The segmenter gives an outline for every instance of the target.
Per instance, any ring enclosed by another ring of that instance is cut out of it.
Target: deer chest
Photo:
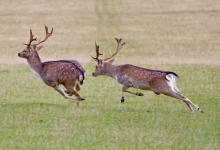
[[[134,79],[131,77],[125,74],[126,75],[117,75],[114,77],[120,84],[133,87],[134,85],[135,87]]]

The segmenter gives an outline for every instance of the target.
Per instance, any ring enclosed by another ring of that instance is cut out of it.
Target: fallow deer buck
[[[145,96],[141,93],[137,93],[129,91],[127,89],[131,87],[144,90],[149,90],[153,91],[156,95],[162,94],[173,97],[182,101],[187,105],[191,112],[195,110],[200,112],[204,111],[196,105],[179,91],[176,85],[176,77],[178,77],[179,76],[175,73],[170,71],[167,71],[153,70],[140,67],[129,64],[119,65],[113,65],[114,58],[125,43],[120,39],[115,38],[117,42],[116,51],[110,57],[102,59],[98,56],[102,55],[99,51],[99,47],[100,46],[95,43],[96,51],[96,57],[92,57],[97,63],[95,70],[92,74],[94,76],[102,75],[111,77],[118,81],[122,86],[122,90],[121,101],[123,104],[124,100],[124,92],[139,96]]]
[[[33,33],[32,35],[32,31],[30,28],[30,37],[29,41],[26,45],[26,47],[22,52],[18,53],[18,56],[26,59],[28,63],[32,70],[38,74],[44,82],[47,85],[53,88],[63,96],[68,99],[76,99],[77,101],[77,106],[79,106],[79,101],[81,100],[85,100],[77,93],[80,89],[80,85],[82,85],[83,84],[84,76],[85,71],[78,61],[74,60],[62,60],[50,61],[42,62],[38,54],[38,52],[43,46],[39,44],[41,44],[47,40],[52,34],[53,32],[53,27],[50,32],[48,32],[48,28],[45,24],[45,29],[46,35],[44,39],[42,40],[37,41],[37,38],[34,38]],[[60,89],[59,85],[63,85],[66,89],[65,92],[61,87]],[[77,97],[73,97],[73,96],[73,95]],[[31,43],[34,42],[35,40],[35,43]]]

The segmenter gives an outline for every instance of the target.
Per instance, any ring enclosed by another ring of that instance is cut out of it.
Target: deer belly
[[[139,89],[146,90],[150,90],[149,84],[145,82],[139,81],[137,81],[132,84],[133,86],[132,87]]]
[[[55,82],[53,83],[59,84],[63,84],[67,82],[71,82],[69,81],[74,82],[76,79],[76,75],[71,73],[72,72],[62,71],[64,72],[59,71],[61,72],[46,71],[48,72],[44,72],[43,76],[42,74],[42,78],[46,83],[50,82],[49,83]]]
[[[115,76],[115,79],[121,84],[125,86],[137,88],[142,89],[149,89],[148,83],[147,86],[145,82],[144,84],[143,82],[133,78],[134,77],[131,77],[127,75],[124,75],[120,76]]]

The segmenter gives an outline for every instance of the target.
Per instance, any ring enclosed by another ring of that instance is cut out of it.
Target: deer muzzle
[[[22,57],[22,54],[20,53],[17,54],[19,55],[17,56]]]
[[[92,76],[96,77],[98,75],[94,72],[93,71]]]
[[[27,58],[27,57],[23,52],[19,52],[21,53],[18,53],[18,56],[22,58]]]

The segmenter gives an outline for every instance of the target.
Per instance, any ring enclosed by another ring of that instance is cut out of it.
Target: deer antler
[[[116,50],[116,52],[112,54],[113,55],[109,57],[104,59],[104,61],[106,61],[113,58],[115,56],[116,56],[120,49],[122,49],[123,45],[125,45],[125,41],[124,43],[120,37],[120,39],[116,38],[115,39],[117,43]]]
[[[27,45],[25,42],[25,46],[26,45],[29,47],[30,46],[32,42],[37,40],[37,38],[34,38],[31,28],[30,31],[30,36],[29,43]]]
[[[96,57],[91,56],[94,60],[99,61],[101,59],[97,58],[101,55],[104,55],[100,53],[99,50],[99,45],[97,45],[96,41],[95,43],[96,53]]]
[[[38,45],[44,42],[51,36],[53,32],[53,27],[50,32],[48,32],[48,28],[45,24],[44,27],[45,25],[45,30],[46,34],[44,39],[39,41],[37,44],[34,45]]]

